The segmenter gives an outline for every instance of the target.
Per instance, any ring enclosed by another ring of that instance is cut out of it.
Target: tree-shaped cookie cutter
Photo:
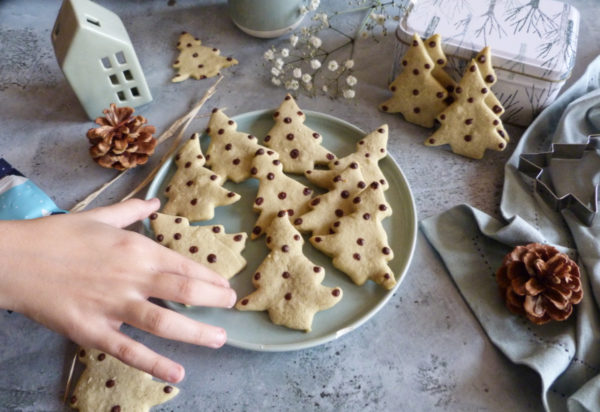
[[[520,155],[519,163],[518,167],[519,171],[534,179],[534,189],[544,201],[548,205],[555,211],[559,211],[567,209],[574,213],[579,220],[586,226],[591,226],[593,223],[598,211],[598,206],[599,184],[594,185],[594,192],[590,208],[574,194],[569,193],[559,197],[554,190],[549,174],[546,170],[550,164],[552,159],[582,159],[586,151],[594,151],[600,149],[600,134],[588,136],[587,142],[582,144],[562,144],[556,143],[551,145],[551,150],[547,152]]]

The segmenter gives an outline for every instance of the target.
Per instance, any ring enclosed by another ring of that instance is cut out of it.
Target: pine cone
[[[513,251],[506,255],[501,266],[496,273],[496,278],[502,295],[506,300],[507,307],[514,313],[525,315],[529,320],[536,324],[543,324],[552,320],[559,321],[565,320],[571,315],[574,305],[580,302],[583,296],[580,279],[580,273],[577,264],[566,255],[551,246],[536,243],[532,243],[524,246],[517,246]]]
[[[157,142],[153,135],[155,131],[155,126],[144,126],[148,121],[142,116],[132,116],[134,109],[130,107],[117,108],[115,104],[111,104],[109,109],[102,110],[106,117],[98,117],[95,121],[100,127],[90,129],[87,133],[87,137],[93,145],[90,149],[91,156],[100,166],[122,170],[132,168],[140,164],[145,164],[154,151]]]

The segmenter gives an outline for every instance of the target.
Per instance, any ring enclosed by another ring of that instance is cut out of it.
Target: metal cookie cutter
[[[591,200],[591,207],[589,207],[574,195],[569,193],[559,198],[554,191],[552,183],[549,176],[549,173],[545,173],[545,169],[550,165],[551,159],[555,158],[562,159],[581,159],[586,151],[594,151],[600,149],[600,134],[588,136],[588,143],[578,144],[552,144],[549,152],[520,155],[518,170],[528,176],[534,179],[534,188],[540,196],[553,210],[558,211],[565,209],[572,211],[581,222],[587,226],[591,226],[593,223],[598,211],[598,205],[599,185],[595,185],[593,197]]]

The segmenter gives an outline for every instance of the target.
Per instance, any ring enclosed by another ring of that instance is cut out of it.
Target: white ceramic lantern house
[[[128,34],[120,18],[114,13],[88,0],[64,0],[55,23],[51,37],[57,60],[66,78],[90,119],[94,119],[102,114],[102,110],[114,103],[118,106],[138,107],[151,101],[152,97]]]

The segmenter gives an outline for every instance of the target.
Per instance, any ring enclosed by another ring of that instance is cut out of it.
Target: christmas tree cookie
[[[291,95],[287,94],[283,102],[273,115],[275,124],[264,138],[264,144],[279,153],[284,172],[302,174],[306,170],[314,168],[314,164],[326,164],[336,157],[321,145],[322,136],[318,133],[304,125],[306,118],[305,114],[300,109]]]
[[[260,237],[280,210],[285,210],[291,219],[305,213],[308,209],[308,205],[313,190],[284,174],[282,164],[273,151],[260,149],[254,159],[251,174],[260,181],[257,196],[254,203],[254,211],[259,212],[259,216],[251,235],[252,239]]]
[[[506,141],[499,133],[499,128],[502,124],[501,120],[486,104],[485,99],[490,91],[483,78],[476,63],[472,60],[459,84],[455,90],[456,100],[437,117],[441,125],[430,138],[425,141],[425,145],[434,146],[449,144],[453,152],[470,158],[481,159],[486,149],[502,151],[506,146]]]
[[[277,325],[281,325],[294,329],[310,332],[315,314],[320,311],[330,308],[339,302],[342,297],[342,291],[339,287],[331,288],[321,284],[325,276],[325,270],[321,267],[316,265],[303,255],[302,248],[304,242],[302,236],[295,230],[290,222],[286,211],[280,211],[269,226],[266,239],[267,245],[271,251],[258,268],[253,276],[252,281],[256,291],[243,298],[236,304],[236,308],[242,311],[267,311],[272,322]]]
[[[177,388],[165,383],[153,380],[151,375],[127,365],[107,354],[94,349],[80,348],[78,355],[78,359],[87,366],[78,381],[70,400],[70,406],[82,412],[109,411],[133,411],[142,412],[149,411],[152,406],[161,404],[175,397],[180,392]]]
[[[311,232],[314,234],[327,234],[332,224],[341,217],[350,213],[354,210],[352,199],[365,189],[366,185],[359,167],[355,168],[348,167],[332,179],[333,188],[328,192],[324,194],[313,198],[308,204],[311,210],[294,220],[294,224],[296,228],[303,232]]]
[[[193,221],[208,220],[214,218],[214,210],[215,206],[229,205],[239,200],[239,195],[222,187],[223,179],[208,169],[204,167],[205,159],[201,151],[198,134],[194,134],[190,139],[181,149],[175,157],[177,170],[171,179],[165,190],[165,195],[168,199],[162,211],[166,214],[184,216]]]
[[[388,289],[392,289],[396,283],[394,275],[387,263],[394,258],[393,252],[388,243],[386,233],[381,221],[392,214],[391,206],[386,202],[383,189],[375,182],[353,199],[355,210],[352,214],[342,217],[332,225],[332,234],[320,235],[315,235],[310,238],[311,245],[333,258],[333,265],[345,273],[358,285],[362,285],[369,279]]]
[[[375,182],[383,186],[384,190],[387,190],[388,184],[378,164],[379,160],[387,156],[388,126],[382,125],[359,141],[356,146],[356,151],[346,157],[334,160],[329,163],[329,170],[315,169],[306,171],[305,176],[314,184],[320,187],[330,189],[334,187],[333,183],[333,179],[348,167],[355,169],[359,167],[364,177],[364,181],[368,184]]]
[[[246,265],[246,260],[242,257],[241,253],[244,248],[247,237],[246,233],[226,234],[224,227],[220,225],[200,226],[190,226],[189,221],[182,217],[157,213],[153,213],[150,217],[151,226],[157,241],[183,255],[203,264],[223,277],[229,279],[241,271]]]
[[[403,69],[390,86],[394,96],[379,106],[382,111],[390,113],[401,113],[406,121],[430,128],[434,126],[435,117],[446,107],[445,99],[448,95],[447,91],[433,75],[435,64],[428,52],[426,47],[420,37],[415,34],[409,48],[402,61]]]
[[[215,173],[224,178],[239,183],[251,177],[250,171],[253,159],[257,151],[261,148],[265,150],[267,149],[258,143],[258,139],[254,136],[250,134],[237,131],[237,124],[232,120],[220,109],[214,109],[211,116],[206,132],[210,137],[210,143],[206,154],[207,164]]]
[[[454,80],[444,69],[448,61],[442,47],[441,35],[435,34],[424,41],[428,53],[434,64],[432,72],[433,77],[445,88],[448,93],[448,98],[451,98],[453,92],[456,86],[456,82]]]
[[[215,76],[219,74],[221,69],[229,67],[238,63],[238,61],[230,57],[221,57],[219,49],[202,46],[202,42],[187,32],[183,32],[180,36],[177,46],[180,53],[173,66],[179,73],[173,77],[172,82],[181,82],[191,77],[195,79],[203,79]]]

